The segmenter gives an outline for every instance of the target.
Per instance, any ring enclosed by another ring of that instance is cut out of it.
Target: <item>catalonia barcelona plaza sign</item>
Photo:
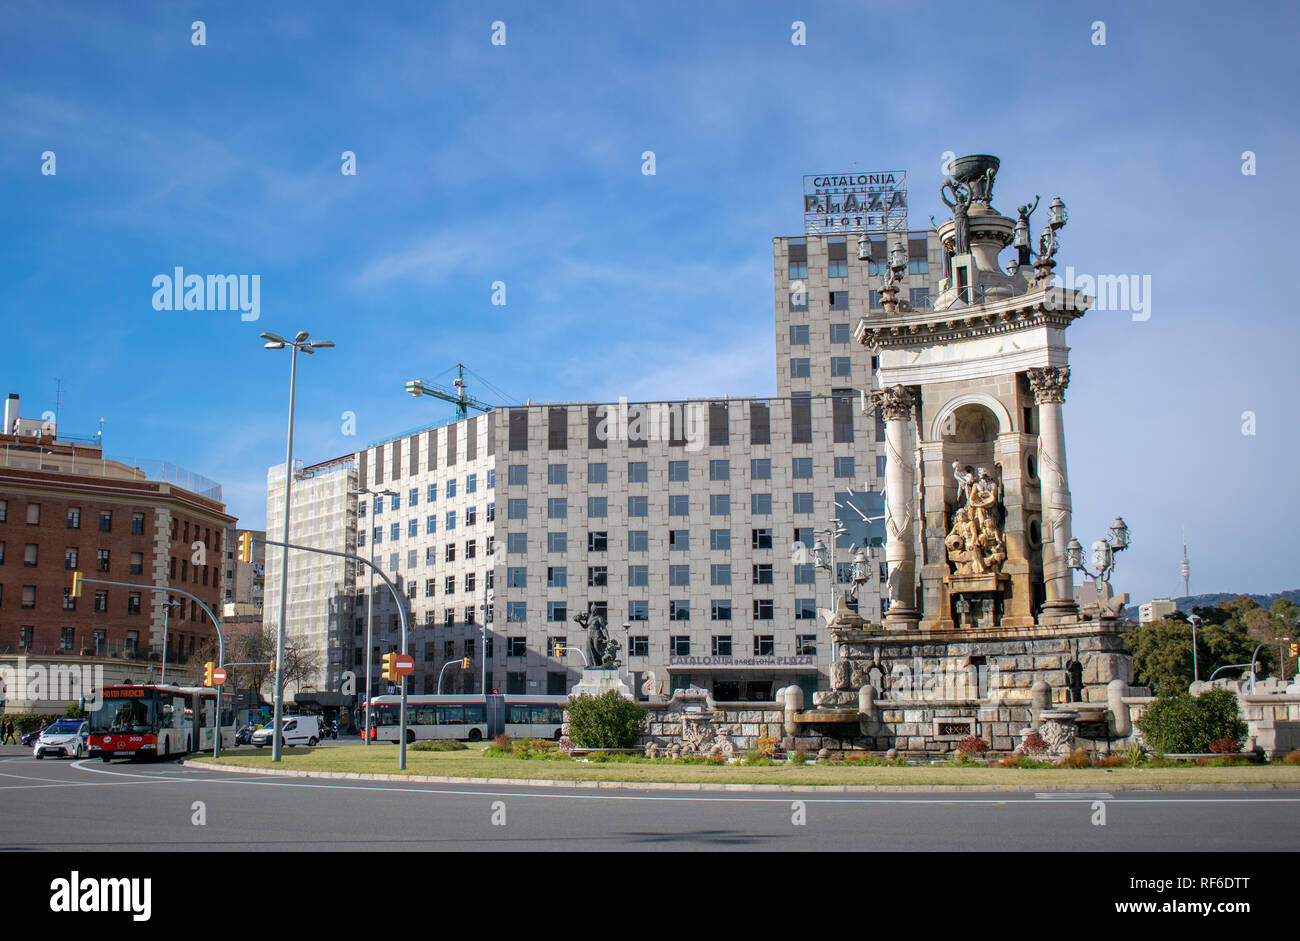
[[[810,234],[840,234],[852,232],[907,232],[906,171],[856,172],[849,173],[835,173],[808,175],[803,176],[805,231]]]

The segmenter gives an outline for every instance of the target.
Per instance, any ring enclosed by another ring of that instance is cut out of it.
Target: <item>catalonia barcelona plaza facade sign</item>
[[[906,171],[884,171],[817,174],[803,176],[805,231],[810,234],[841,234],[853,232],[907,232]]]

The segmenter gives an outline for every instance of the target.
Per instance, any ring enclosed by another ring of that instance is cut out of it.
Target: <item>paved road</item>
[[[175,849],[438,850],[866,850],[873,851],[1056,850],[1293,850],[1300,842],[1300,791],[1077,794],[863,792],[859,794],[653,791],[297,779],[186,768],[174,762],[134,763],[32,759],[28,750],[5,747],[0,750],[0,850],[98,850]],[[1106,825],[1093,825],[1098,799],[1104,804]],[[196,801],[202,803],[203,825],[196,824]]]

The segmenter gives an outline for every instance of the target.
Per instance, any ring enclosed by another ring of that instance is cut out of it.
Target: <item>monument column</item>
[[[912,445],[911,422],[914,401],[911,393],[900,384],[871,392],[871,401],[886,424],[886,500],[885,511],[886,539],[885,552],[888,569],[888,591],[889,605],[885,619],[886,628],[892,630],[908,630],[916,627],[919,619],[916,603],[914,523],[914,449]]]
[[[1077,607],[1073,595],[1073,577],[1067,561],[1067,546],[1071,538],[1071,504],[1067,470],[1062,408],[1070,371],[1068,366],[1029,369],[1027,373],[1039,412],[1039,475],[1042,482],[1045,599],[1040,621],[1049,622],[1077,618]]]

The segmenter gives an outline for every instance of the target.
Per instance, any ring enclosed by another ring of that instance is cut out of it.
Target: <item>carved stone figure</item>
[[[968,254],[970,250],[969,232],[970,228],[968,213],[973,197],[971,188],[950,178],[941,187],[941,197],[953,212],[954,224],[954,255]],[[948,198],[947,192],[952,192],[952,200]],[[988,185],[991,191],[991,179]]]
[[[977,477],[970,467],[963,469],[954,461],[953,470],[959,485],[959,505],[954,515],[952,525],[944,541],[948,561],[955,566],[955,574],[976,574],[999,573],[1007,557],[999,507],[1002,494],[1002,484],[982,467]]]

